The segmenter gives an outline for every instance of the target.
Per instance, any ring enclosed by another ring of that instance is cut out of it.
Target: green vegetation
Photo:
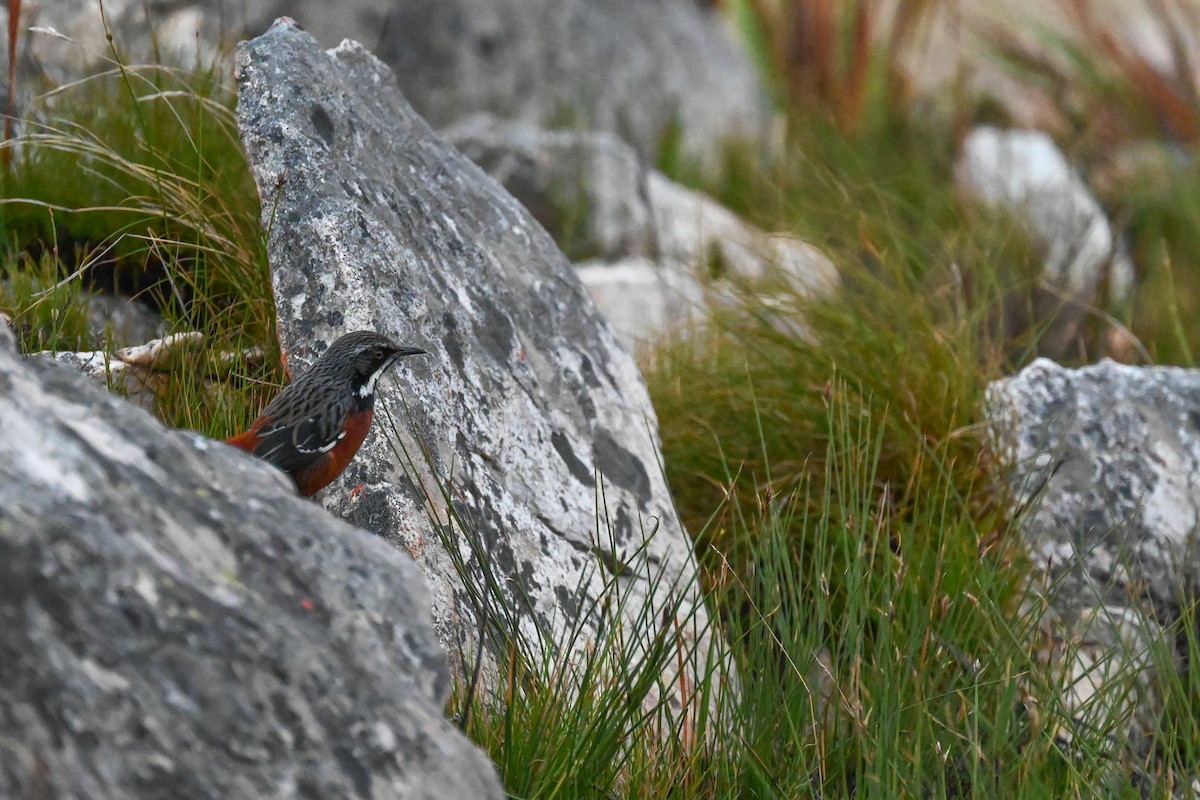
[[[761,227],[794,234],[829,253],[843,278],[839,291],[821,299],[780,291],[768,300],[748,291],[648,357],[647,375],[661,424],[666,472],[698,549],[700,586],[731,647],[731,663],[715,664],[698,687],[696,713],[678,720],[644,702],[681,655],[652,637],[639,649],[612,633],[568,665],[556,657],[567,643],[522,630],[494,585],[469,579],[491,620],[486,639],[503,658],[491,692],[472,693],[465,675],[451,704],[471,736],[491,753],[513,798],[1100,797],[1168,797],[1200,759],[1200,674],[1162,669],[1163,728],[1144,756],[1069,718],[1058,682],[1042,662],[1041,605],[1029,601],[1003,474],[988,447],[981,402],[987,383],[1029,361],[1041,334],[1029,313],[1038,259],[1014,220],[965,203],[952,188],[957,119],[992,113],[953,102],[951,114],[929,111],[902,88],[896,51],[875,52],[863,3],[856,18],[816,26],[839,39],[807,53],[846,54],[841,67],[796,63],[796,40],[770,38],[772,3],[747,1],[735,5],[787,113],[788,136],[777,154],[734,146],[718,175],[702,174],[672,155],[663,168],[706,190]],[[200,352],[174,376],[159,413],[173,424],[223,436],[247,422],[281,378],[257,195],[238,145],[229,84],[220,71],[116,66],[110,72],[48,94],[16,141],[0,204],[0,308],[13,317],[26,349],[87,346],[84,290],[136,293],[161,310],[171,331],[203,330],[213,352],[262,345],[266,364],[221,372]],[[1162,170],[1122,169],[1091,127],[1066,125],[1059,138],[1086,168],[1107,177],[1100,194],[1127,228],[1140,282],[1131,301],[1094,308],[1079,353],[1127,352],[1109,341],[1115,331],[1159,362],[1191,364],[1200,349],[1200,328],[1186,325],[1200,310],[1200,182],[1189,139],[1179,134]],[[1072,111],[1075,121],[1128,110],[1128,136],[1148,136],[1147,96],[1187,122],[1168,95],[1139,90],[1145,73],[1126,57],[1117,73],[1085,60],[1088,50],[1051,41],[1076,68],[1053,79],[1079,82],[1094,103]],[[901,49],[935,3],[913,2],[881,45]],[[1007,64],[1038,86],[1044,61],[1001,41]],[[596,613],[613,614],[629,604],[619,581],[608,577]],[[1186,614],[1172,633],[1200,658],[1193,615]],[[438,525],[476,547],[469,525],[451,516]],[[646,633],[677,609],[641,608]],[[1166,666],[1173,657],[1164,643],[1151,657]],[[815,69],[821,81],[783,71]]]
[[[7,315],[27,352],[46,350],[58,351],[83,349],[91,344],[87,316],[87,300],[80,294],[78,281],[60,281],[58,258],[52,253],[36,257],[27,252],[9,252],[0,257],[0,311]]]
[[[50,318],[48,296],[34,294],[33,273],[21,266],[36,259],[38,279],[56,285],[53,306],[62,298],[64,309],[78,307],[82,288],[138,296],[162,312],[169,332],[199,330],[208,336],[209,350],[193,352],[173,375],[170,391],[161,394],[159,412],[172,424],[222,435],[250,419],[263,394],[281,382],[274,332],[274,316],[257,193],[242,154],[232,109],[235,94],[223,74],[215,69],[182,70],[159,66],[125,67],[117,64],[109,71],[59,89],[41,98],[22,134],[4,149],[14,154],[10,170],[1,176],[4,200],[0,207],[0,229],[7,244],[5,274],[28,273],[29,278],[7,282],[5,309],[14,317],[26,348],[92,345],[83,329]],[[265,364],[236,366],[260,391],[211,391],[210,380],[228,383],[228,367],[217,371],[209,361],[211,352],[237,352],[254,343],[266,349]]]

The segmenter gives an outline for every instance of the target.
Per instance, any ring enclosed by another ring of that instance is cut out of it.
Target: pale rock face
[[[576,264],[576,271],[592,299],[628,351],[636,353],[642,346],[650,346],[667,332],[682,329],[689,319],[699,318],[699,311],[706,307],[706,294],[702,285],[684,273],[660,268],[659,264],[643,257],[628,257],[615,262],[587,261]]]
[[[520,625],[527,634],[558,637],[575,618],[585,625],[579,648],[598,633],[601,618],[587,607],[602,591],[606,577],[618,580],[633,599],[624,614],[680,603],[670,635],[686,658],[690,681],[696,663],[720,655],[694,581],[694,560],[661,471],[656,418],[637,367],[592,304],[567,260],[523,206],[430,128],[408,105],[393,74],[363,47],[350,41],[328,52],[294,25],[282,21],[238,51],[239,126],[263,202],[281,338],[297,368],[345,330],[368,328],[431,353],[402,363],[378,387],[375,418],[381,422],[344,475],[322,494],[326,507],[404,548],[419,562],[433,588],[435,619],[453,655],[477,637],[478,587],[499,586],[510,608],[524,609]],[[449,526],[441,483],[466,530]],[[667,673],[664,692],[679,705],[678,680]],[[464,584],[453,563],[462,556],[471,577]]]
[[[504,797],[492,764],[443,717],[451,676],[429,617],[429,595],[419,570],[394,548],[297,497],[287,476],[241,452],[193,433],[171,430],[72,368],[17,357],[10,332],[0,321],[0,765],[0,797],[211,798],[374,797],[394,800]]]
[[[1029,295],[1019,292],[1005,308],[1005,325],[1011,336],[1019,337],[1031,328],[1038,330],[1038,353],[1057,358],[1079,352],[1081,327],[1106,286],[1106,298],[1120,302],[1127,298],[1135,280],[1133,264],[1096,199],[1049,136],[1039,131],[1006,130],[985,126],[973,130],[964,141],[956,169],[956,181],[962,192],[987,204],[1008,210],[1027,230],[1043,261],[1040,279]]]
[[[1129,258],[1120,251],[1103,209],[1048,135],[1039,131],[1005,130],[985,126],[973,130],[964,142],[956,174],[960,186],[985,202],[1006,207],[1023,217],[1045,252],[1044,277],[1071,297],[1087,299],[1110,269],[1114,297],[1125,297],[1132,286],[1133,272]]]

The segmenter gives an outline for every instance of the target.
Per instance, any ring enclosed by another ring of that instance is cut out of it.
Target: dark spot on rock
[[[341,311],[335,310],[330,310],[326,316],[326,320],[331,327],[336,328],[341,328],[344,323],[344,316]]]
[[[585,387],[579,387],[575,394],[579,408],[584,420],[589,421],[595,420],[597,415],[594,401]]]
[[[587,385],[593,388],[600,388],[601,384],[595,372],[590,359],[585,356],[581,357],[581,371]]]
[[[362,492],[347,514],[347,519],[353,524],[364,529],[381,535],[385,532],[395,530],[391,510],[387,502],[387,492]]]
[[[456,321],[453,315],[449,312],[443,312],[442,319],[445,331],[441,339],[442,347],[460,373],[464,370],[464,362],[463,353]]]
[[[564,585],[556,585],[555,592],[559,606],[563,611],[567,619],[573,621],[578,618],[579,608],[577,598]]]
[[[1200,412],[1194,411],[1190,411],[1188,414],[1188,420],[1193,430],[1200,431]]]
[[[619,507],[617,511],[616,518],[612,523],[612,534],[617,544],[627,544],[630,540],[633,533],[633,523],[625,507]]]
[[[420,507],[425,499],[423,492],[419,489],[417,485],[412,479],[406,475],[391,478],[392,485],[416,505]]]
[[[552,636],[555,629],[550,618],[543,612],[530,609],[530,614],[534,619],[539,629],[544,632],[544,636],[547,637],[547,641],[553,641]]]
[[[589,469],[576,455],[567,436],[560,431],[555,431],[551,436],[551,443],[566,465],[571,474],[584,485],[591,487],[595,485],[594,477]]]
[[[596,547],[592,549],[592,553],[600,562],[609,575],[616,577],[631,577],[635,574],[628,564],[618,557],[618,555],[612,551],[602,547]]]
[[[120,607],[123,615],[129,624],[135,631],[140,630],[143,626],[144,621],[138,610],[129,605],[123,605]]]
[[[314,105],[311,111],[310,120],[316,133],[329,148],[333,145],[334,125],[333,121],[322,105]]]
[[[475,296],[472,301],[479,310],[480,318],[476,331],[477,341],[494,361],[501,364],[507,363],[513,348],[514,334],[513,327],[507,315],[498,308],[490,298]]]
[[[364,798],[370,798],[372,794],[372,778],[369,772],[358,760],[350,749],[344,746],[336,746],[333,751],[339,765],[345,774],[351,779],[357,795]]]
[[[597,434],[594,442],[593,457],[596,468],[606,479],[634,494],[643,503],[649,501],[651,494],[649,477],[641,461],[618,443],[605,431],[601,430]]]
[[[515,555],[506,536],[510,527],[497,511],[490,497],[482,491],[477,483],[465,475],[461,487],[461,499],[454,503],[455,512],[467,530],[487,538],[484,542],[471,541],[475,554],[486,566],[498,584],[505,585],[507,579],[519,580],[519,575]],[[514,606],[532,610],[523,594],[519,591],[513,596]],[[480,546],[484,548],[483,552],[477,551]]]
[[[477,48],[480,55],[484,58],[490,60],[494,55],[499,45],[498,37],[491,35],[483,35],[478,38],[477,43]]]
[[[522,585],[526,590],[527,594],[532,594],[533,592],[528,590],[536,590],[541,588],[541,584],[537,579],[537,573],[532,563],[526,561],[521,563],[520,568],[520,577]]]

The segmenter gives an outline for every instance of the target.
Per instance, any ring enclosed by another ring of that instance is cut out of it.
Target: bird
[[[422,349],[398,344],[373,331],[354,331],[338,338],[311,368],[284,388],[265,408],[245,432],[225,439],[225,443],[248,452],[286,472],[293,480],[300,495],[310,497],[335,479],[347,466],[366,437],[372,421],[376,383],[386,370],[403,357],[426,354]]]

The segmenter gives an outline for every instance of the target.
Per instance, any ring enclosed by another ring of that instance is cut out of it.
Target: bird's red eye
[[[378,349],[375,353],[375,360],[382,360],[384,357],[384,351]]]

